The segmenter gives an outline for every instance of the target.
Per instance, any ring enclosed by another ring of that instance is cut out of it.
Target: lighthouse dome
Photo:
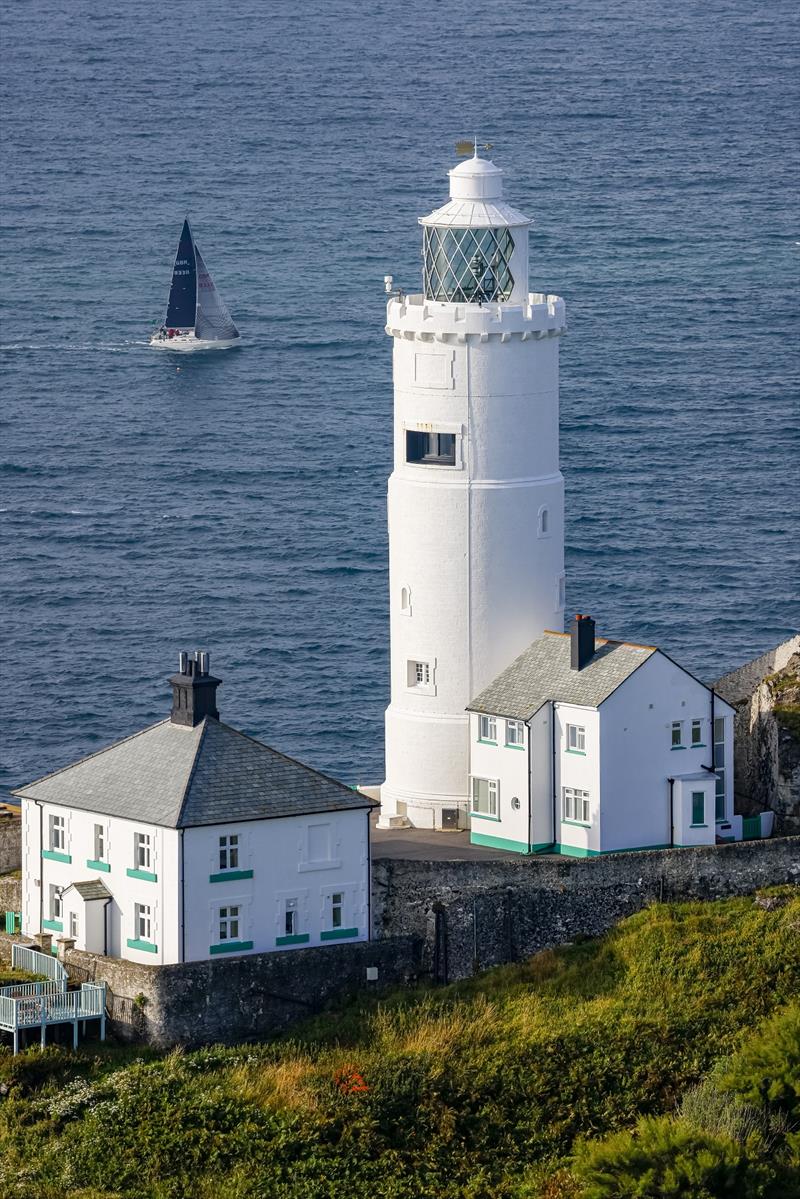
[[[524,215],[503,201],[502,179],[503,171],[489,160],[473,157],[462,162],[449,171],[450,185],[450,201],[429,215],[418,219],[423,226],[438,226],[466,228],[528,227],[532,222]]]

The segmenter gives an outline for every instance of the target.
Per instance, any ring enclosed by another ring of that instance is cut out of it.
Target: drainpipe
[[[367,941],[373,941],[372,928],[372,913],[371,890],[372,885],[371,872],[371,837],[370,818],[371,812],[368,808],[365,813],[366,823],[367,857]]]
[[[716,777],[716,773],[714,765],[715,753],[715,735],[714,731],[715,717],[715,692],[713,686],[710,690],[710,726],[709,745],[711,749],[711,765],[702,768]],[[715,785],[714,799],[715,807],[715,823],[716,821],[716,783]],[[724,764],[724,742],[723,744],[723,766]]]
[[[555,719],[556,705],[555,700],[551,705],[551,742],[552,764],[552,825],[553,841],[554,851],[557,844],[557,790],[556,767],[556,723]]]
[[[532,729],[528,723],[527,729],[527,810],[529,851],[534,843],[534,839],[532,827],[532,800],[531,796],[532,778]]]
[[[674,806],[673,799],[674,785],[675,781],[674,777],[668,778],[669,788],[669,819],[670,841],[670,848],[674,848]]]
[[[43,864],[43,859],[42,855],[43,847],[43,809],[40,801],[34,801],[39,811],[39,845],[38,849],[39,865],[39,890],[40,894],[39,911],[39,934],[43,932],[44,891]]]
[[[180,829],[180,884],[181,906],[181,950],[180,961],[185,962],[185,898],[184,875],[184,829]]]
[[[111,901],[111,896],[104,902],[103,909],[104,937],[104,956],[108,956],[108,908]]]

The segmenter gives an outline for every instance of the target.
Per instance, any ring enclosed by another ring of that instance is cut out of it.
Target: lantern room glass
[[[427,226],[424,230],[424,292],[427,299],[449,302],[480,303],[507,300],[512,293],[514,282],[509,266],[515,243],[508,228],[483,228],[447,229]]]

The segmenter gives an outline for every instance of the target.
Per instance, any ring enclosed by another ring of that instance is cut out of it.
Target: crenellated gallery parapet
[[[523,340],[560,336],[566,329],[565,302],[560,296],[542,293],[529,293],[527,303],[520,305],[502,304],[452,304],[428,300],[422,294],[406,295],[390,300],[387,306],[386,334],[401,339],[451,343],[484,342],[494,339],[504,341],[516,338]]]

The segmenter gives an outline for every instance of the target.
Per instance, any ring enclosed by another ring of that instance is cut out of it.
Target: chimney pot
[[[205,718],[220,719],[216,703],[216,690],[222,680],[209,675],[210,655],[205,651],[197,651],[191,655],[183,651],[179,654],[179,673],[169,679],[173,692],[173,702],[170,717],[172,723],[193,728]]]

